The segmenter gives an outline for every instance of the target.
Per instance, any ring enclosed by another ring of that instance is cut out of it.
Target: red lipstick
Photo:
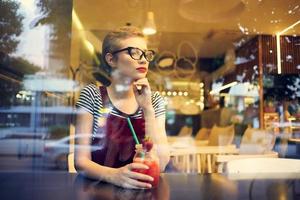
[[[143,67],[140,67],[136,68],[137,71],[141,73],[143,73],[147,72],[147,68]]]

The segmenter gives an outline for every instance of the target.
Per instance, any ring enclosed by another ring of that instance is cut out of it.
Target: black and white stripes
[[[111,114],[120,117],[124,118],[126,115],[114,107],[110,108],[107,108],[108,105],[103,106],[101,94],[99,89],[96,85],[92,84],[85,86],[81,92],[80,96],[76,104],[77,109],[78,108],[82,108],[93,115],[94,116],[93,129],[93,135],[96,134],[99,125],[98,124],[99,120],[103,115],[103,111],[105,111],[105,109],[109,109]],[[158,92],[156,92],[152,94],[152,104],[155,111],[155,117],[157,117],[161,115],[165,115],[165,106],[163,98],[160,96]],[[132,115],[129,116],[132,118],[142,118],[142,110],[140,107],[137,112]]]

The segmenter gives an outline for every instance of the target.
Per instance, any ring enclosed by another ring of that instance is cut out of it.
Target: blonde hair
[[[145,38],[144,34],[142,32],[139,28],[132,26],[124,26],[119,28],[118,28],[108,33],[104,38],[102,45],[102,59],[101,66],[110,76],[112,68],[106,61],[105,57],[107,53],[111,53],[119,49],[120,47],[120,41],[133,37],[138,37]]]

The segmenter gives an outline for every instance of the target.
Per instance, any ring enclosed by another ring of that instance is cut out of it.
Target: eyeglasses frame
[[[148,50],[144,51],[139,48],[135,47],[127,47],[119,50],[115,50],[117,51],[112,52],[112,55],[114,55],[123,51],[128,51],[128,53],[132,59],[137,60],[141,60],[143,55],[145,59],[149,62],[153,61],[155,53],[155,51],[153,50]],[[139,59],[132,58],[134,57],[131,54],[131,50],[133,49],[137,49],[141,51],[142,53]],[[153,54],[153,58],[152,60],[148,60],[146,56],[146,52],[148,51],[151,51]]]

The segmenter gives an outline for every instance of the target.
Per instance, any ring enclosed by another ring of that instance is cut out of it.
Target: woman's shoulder
[[[80,96],[86,100],[90,101],[94,101],[98,102],[99,100],[101,103],[102,99],[100,91],[100,88],[94,84],[89,84],[85,86],[81,91],[81,92]]]
[[[82,91],[97,91],[99,89],[95,84],[91,83],[89,84],[87,84],[87,85],[83,87]]]
[[[93,96],[98,96],[100,95],[99,88],[99,87],[94,84],[89,84],[85,86],[84,86],[82,90],[81,89],[81,93],[88,93]]]

